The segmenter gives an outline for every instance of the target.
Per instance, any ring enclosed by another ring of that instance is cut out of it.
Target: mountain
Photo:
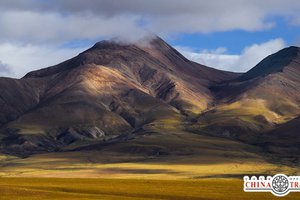
[[[210,89],[215,93],[217,101],[217,106],[210,110],[201,114],[198,118],[198,123],[201,123],[203,128],[207,131],[219,135],[224,135],[241,139],[246,141],[251,139],[253,133],[257,133],[276,128],[278,124],[285,123],[300,115],[300,49],[297,47],[288,47],[264,59],[253,68],[235,79],[218,84]],[[245,134],[245,132],[250,134]]]
[[[91,48],[71,59],[57,65],[28,73],[21,80],[5,78],[0,78],[0,96],[1,108],[0,121],[2,142],[1,147],[4,151],[27,155],[35,152],[56,151],[70,145],[77,147],[87,143],[108,140],[133,131],[147,125],[159,126],[164,125],[179,126],[187,117],[196,115],[208,108],[213,101],[214,96],[209,89],[210,86],[220,82],[237,78],[239,74],[217,70],[189,61],[159,37],[155,37],[147,44],[128,44],[113,40],[99,42]]]
[[[292,46],[291,47],[283,49],[276,53],[269,56],[256,65],[255,67],[251,69],[246,73],[239,77],[238,79],[244,81],[259,77],[263,77],[274,73],[283,72],[283,71],[286,67],[291,68],[295,68],[297,72],[299,70],[297,66],[298,66],[300,62],[300,51],[298,47]]]
[[[289,47],[267,57],[249,71],[243,74],[217,70],[188,60],[159,37],[154,37],[149,41],[135,44],[112,40],[98,42],[93,47],[66,61],[54,66],[30,72],[20,79],[0,78],[0,153],[23,157],[46,152],[80,152],[79,158],[89,152],[102,155],[113,162],[164,157],[176,161],[179,157],[185,161],[203,159],[216,162],[224,159],[224,154],[228,162],[245,156],[250,159],[261,159],[274,158],[270,162],[282,162],[278,160],[293,156],[289,161],[294,163],[300,149],[288,147],[297,145],[298,139],[294,140],[289,138],[298,138],[297,132],[300,113],[300,51],[298,47]],[[284,152],[277,156],[283,148]],[[291,156],[291,149],[295,152]]]

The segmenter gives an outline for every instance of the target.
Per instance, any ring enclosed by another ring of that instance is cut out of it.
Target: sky
[[[101,40],[118,37],[128,42],[134,43],[148,38],[149,34],[157,34],[188,58],[192,60],[218,69],[239,72],[246,72],[267,56],[289,46],[300,46],[300,0],[211,0],[207,1],[199,0],[96,0],[0,0],[0,76],[19,78],[23,77],[27,72],[57,64],[76,55]]]

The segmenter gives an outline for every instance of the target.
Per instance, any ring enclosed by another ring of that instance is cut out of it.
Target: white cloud
[[[84,48],[61,48],[53,46],[44,46],[26,45],[22,45],[6,43],[4,44],[0,44],[0,56],[1,60],[0,67],[0,76],[6,76],[19,78],[23,76],[28,72],[34,70],[46,67],[57,64],[63,61],[76,55],[84,50]]]
[[[25,75],[27,72],[57,64],[76,55],[89,47],[79,48],[62,48],[57,46],[29,45],[23,45],[11,43],[5,43],[0,45],[0,76],[7,76],[19,78]],[[175,47],[186,57],[196,62],[219,69],[230,71],[243,72],[248,70],[256,65],[260,61],[267,56],[285,47],[285,42],[279,38],[277,39],[271,40],[261,44],[254,44],[248,47],[245,47],[240,55],[236,55],[228,54],[226,48],[222,47],[212,50],[203,50],[199,52],[187,47]]]
[[[20,77],[30,70],[58,63],[78,53],[83,49],[60,48],[62,44],[79,40],[99,40],[114,37],[122,37],[129,41],[144,37],[148,31],[166,37],[184,33],[209,33],[213,32],[237,30],[254,31],[267,29],[276,26],[276,17],[280,17],[296,25],[300,25],[300,0],[228,0],[224,1],[216,0],[203,1],[197,0],[153,0],[149,1],[133,0],[83,0],[53,0],[49,1],[35,0],[1,0],[0,5],[0,60],[4,63],[0,69],[0,75],[11,75],[15,77]],[[251,67],[268,53],[272,53],[282,45],[283,41],[270,42],[275,46],[265,44],[255,45],[245,49],[241,55],[229,55],[224,52],[195,52],[189,50],[186,54],[191,58],[205,64],[229,70],[244,71]]]
[[[9,75],[11,72],[11,70],[9,66],[5,63],[3,63],[0,59],[0,76],[1,74],[5,75]]]
[[[274,53],[280,50],[286,46],[285,42],[283,39],[277,38],[279,39],[274,39],[264,43],[260,44],[254,44],[249,47],[246,47],[240,57],[238,64],[241,68],[243,71],[250,69],[249,67],[256,65],[259,62],[264,58],[269,55]]]
[[[6,11],[0,13],[0,25],[1,29],[0,36],[0,41],[9,41],[13,40],[20,41],[24,43],[33,43],[37,44],[44,43],[61,43],[72,40],[91,39],[114,37],[122,37],[129,40],[133,37],[142,37],[147,33],[136,25],[137,17],[133,16],[116,16],[107,18],[105,17],[99,17],[90,14],[78,15],[64,15],[61,13],[44,13],[28,11]]]
[[[219,69],[223,70],[239,72],[243,72],[247,71],[256,65],[256,64],[269,55],[278,51],[285,47],[286,45],[283,39],[278,38],[259,44],[254,44],[248,47],[245,47],[240,55],[227,54],[226,49],[222,47],[215,50],[205,50],[198,52],[192,49],[185,47],[176,47],[181,53],[189,59],[202,64]]]
[[[190,0],[153,0],[149,1],[131,0],[124,0],[120,1],[112,0],[100,0],[96,1],[92,0],[55,0],[49,1],[33,0],[29,0],[25,2],[18,0],[4,0],[0,2],[0,41],[17,40],[24,42],[36,43],[45,42],[60,42],[68,40],[81,39],[96,39],[102,37],[109,37],[122,36],[134,38],[144,34],[145,29],[164,36],[181,33],[206,33],[220,31],[240,30],[253,31],[267,29],[276,25],[275,17],[281,17],[292,22],[300,18],[299,10],[300,4],[298,0],[251,0],[229,0],[225,1],[213,0],[208,1]]]

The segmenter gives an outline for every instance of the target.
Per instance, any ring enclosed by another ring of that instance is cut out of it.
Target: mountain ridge
[[[278,124],[283,124],[300,115],[300,73],[298,63],[299,48],[291,47],[278,52],[266,58],[251,70],[243,74],[217,70],[188,60],[176,50],[157,36],[147,44],[134,44],[120,43],[116,41],[104,41],[96,43],[93,47],[66,61],[50,67],[30,72],[20,79],[0,78],[0,102],[1,106],[0,123],[0,151],[23,156],[44,152],[71,150],[90,149],[90,145],[98,147],[121,143],[128,140],[137,141],[151,133],[155,139],[147,141],[151,152],[155,145],[161,144],[160,137],[172,141],[173,137],[169,130],[183,130],[194,134],[207,135],[219,138],[226,138],[251,144],[257,140],[259,133],[275,130]]]
[[[295,46],[292,46],[285,48],[269,56],[264,59],[254,67],[244,74],[237,79],[241,81],[245,81],[251,79],[252,79],[258,76],[266,76],[266,75],[274,73],[283,71],[283,69],[293,62],[296,62],[298,65],[300,62],[300,48]]]

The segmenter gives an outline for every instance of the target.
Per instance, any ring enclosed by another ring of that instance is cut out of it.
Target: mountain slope
[[[244,81],[259,77],[263,77],[268,75],[271,74],[279,72],[283,72],[283,69],[287,67],[292,67],[296,65],[296,66],[300,64],[300,52],[298,47],[292,46],[291,47],[283,49],[276,53],[269,56],[256,65],[255,67],[249,70],[249,71],[238,78],[239,80]]]
[[[31,72],[21,79],[0,78],[0,152],[6,154],[14,154],[18,156],[27,156],[32,154],[50,152],[73,152],[79,155],[83,152],[100,152],[108,156],[115,155],[115,160],[150,159],[165,156],[176,160],[179,156],[182,160],[196,159],[221,160],[225,149],[235,148],[227,156],[235,160],[244,155],[252,159],[276,156],[281,148],[286,148],[280,156],[286,159],[290,153],[289,145],[299,144],[288,137],[298,138],[296,134],[298,119],[300,115],[300,54],[299,48],[290,47],[268,57],[248,72],[243,74],[220,71],[190,61],[157,36],[147,43],[137,44],[129,44],[114,40],[100,42],[73,58],[57,65]],[[287,135],[280,133],[285,130],[289,131]],[[293,163],[296,156],[291,154]],[[283,145],[279,140],[285,141]],[[272,158],[269,162],[275,162]]]
[[[83,66],[92,65],[106,66],[119,72],[132,81],[144,88],[144,91],[150,95],[168,102],[183,111],[188,110],[199,112],[205,109],[212,99],[212,95],[209,90],[208,87],[213,83],[230,79],[237,77],[238,74],[216,70],[190,61],[185,58],[178,52],[161,39],[157,37],[148,44],[135,45],[129,44],[121,44],[115,41],[103,41],[98,43],[93,47],[74,58],[66,62],[56,66],[32,72],[26,75],[25,78],[36,77],[43,77],[64,72],[68,70]],[[189,105],[180,105],[183,104]]]
[[[103,41],[96,44],[90,49],[67,61],[57,65],[29,73],[20,80],[1,78],[0,83],[1,88],[0,95],[5,107],[1,116],[1,132],[0,137],[3,141],[0,146],[3,150],[26,155],[34,152],[58,150],[70,145],[74,148],[91,143],[105,141],[133,131],[145,125],[162,126],[181,126],[187,116],[193,116],[208,108],[214,99],[214,95],[210,92],[209,87],[215,83],[239,77],[239,74],[216,70],[190,61],[185,58],[161,39],[156,37],[148,45],[124,44],[114,41]],[[16,94],[18,98],[11,98],[11,94]]]
[[[234,80],[226,81],[211,88],[216,94],[218,101],[217,106],[211,110],[200,115],[198,121],[206,130],[217,134],[241,138],[244,140],[250,140],[251,134],[273,129],[276,124],[284,123],[300,115],[300,49],[297,47],[289,47],[278,52],[266,58],[253,68],[246,73]]]

